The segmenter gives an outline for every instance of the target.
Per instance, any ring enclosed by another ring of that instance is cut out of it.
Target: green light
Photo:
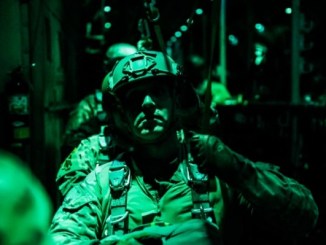
[[[110,22],[106,22],[104,25],[104,26],[106,29],[110,29],[112,25]]]
[[[228,36],[228,39],[231,45],[236,46],[238,45],[239,41],[237,37],[235,35],[231,34]]]
[[[264,62],[267,50],[267,47],[264,45],[259,43],[255,43],[254,47],[255,61],[255,65],[260,65]]]
[[[194,20],[190,18],[189,17],[186,21],[186,22],[188,25],[189,26],[193,24],[194,22]]]
[[[178,38],[182,36],[182,33],[180,31],[176,31],[175,34],[176,37]]]
[[[255,29],[260,33],[264,32],[265,28],[264,25],[260,24],[261,23],[256,23],[255,25]]]
[[[195,13],[198,15],[202,15],[203,13],[203,9],[199,8],[195,10]]]
[[[111,7],[109,6],[105,6],[104,8],[104,12],[110,12],[111,11]]]
[[[292,13],[292,9],[289,7],[285,9],[285,13],[287,14],[291,14]]]
[[[180,28],[181,31],[186,32],[188,29],[189,28],[185,25],[182,25]]]
[[[174,36],[173,35],[170,39],[172,43],[173,42],[177,41],[177,38]]]

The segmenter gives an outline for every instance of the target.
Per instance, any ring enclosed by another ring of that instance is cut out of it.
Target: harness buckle
[[[114,225],[122,221],[128,216],[129,212],[127,210],[124,214],[118,215],[113,215],[115,216],[110,215],[107,219],[107,223],[111,223],[109,224]]]
[[[110,174],[109,178],[110,188],[114,191],[116,192],[121,191],[126,187],[129,186],[131,177],[130,170],[125,164],[126,163],[122,162],[115,160],[110,167]]]
[[[213,208],[209,207],[204,208],[201,204],[199,208],[194,208],[191,210],[192,216],[192,218],[198,218],[204,220],[206,220],[212,222],[213,220],[214,215]]]
[[[206,190],[208,183],[208,175],[203,173],[199,172],[197,164],[196,164],[189,162],[186,167],[186,177],[188,182],[190,186],[200,192],[206,191]]]
[[[112,234],[118,235],[122,235],[126,232],[127,226],[127,218],[129,213],[127,210],[126,212],[120,215],[111,215],[107,218],[106,223],[108,224],[108,228],[105,232],[105,235],[114,235]]]

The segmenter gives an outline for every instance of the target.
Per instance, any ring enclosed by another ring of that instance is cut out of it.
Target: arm
[[[101,192],[97,184],[94,171],[88,176],[86,180],[79,185],[77,185],[69,191],[61,206],[56,213],[52,221],[50,228],[50,233],[56,244],[99,244],[98,234],[101,234],[101,227],[102,213],[100,200]]]
[[[318,218],[318,208],[309,189],[297,181],[281,173],[277,167],[269,164],[257,162],[253,162],[228,148],[220,139],[214,136],[206,135],[194,134],[191,140],[195,155],[201,164],[200,167],[206,168],[239,192],[241,202],[247,206],[253,216],[258,217],[261,222],[272,228],[277,232],[294,236],[303,235],[311,231],[314,227]]]
[[[75,185],[81,182],[86,176],[88,174],[96,167],[97,159],[99,152],[100,148],[99,143],[98,136],[93,136],[83,140],[70,154],[64,161],[61,165],[57,174],[56,182],[57,182],[60,192],[64,197],[70,189]]]

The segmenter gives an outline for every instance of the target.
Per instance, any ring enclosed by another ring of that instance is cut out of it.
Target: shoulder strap
[[[201,173],[198,168],[198,166],[195,162],[191,154],[189,145],[184,139],[184,134],[183,130],[178,131],[178,135],[181,145],[181,150],[180,157],[182,161],[181,168],[181,172],[183,173],[185,180],[190,187],[192,192],[193,207],[191,211],[192,213],[192,218],[202,219],[203,220],[207,220],[211,222],[215,222],[215,217],[213,209],[210,204],[209,199],[209,179],[208,174]]]
[[[105,133],[106,126],[103,126],[102,125],[100,134],[98,136],[98,143],[100,148],[98,154],[97,161],[97,165],[101,165],[110,161],[109,149],[111,142],[111,138],[107,135]]]
[[[106,123],[106,118],[107,114],[106,111],[104,111],[102,104],[102,99],[103,95],[101,90],[97,89],[94,94],[95,98],[96,107],[97,119],[98,119],[100,124],[103,125]]]
[[[212,208],[209,201],[209,180],[208,175],[203,173],[199,172],[197,164],[191,162],[183,163],[185,170],[187,182],[191,189],[192,193],[193,207],[191,211],[192,215],[192,218],[195,218],[209,221],[211,222],[215,222],[215,216]]]
[[[129,188],[130,184],[131,176],[129,168],[124,161],[113,160],[109,170],[109,183],[111,195],[110,214],[106,221],[107,222],[108,232],[109,235],[122,235],[128,231],[128,211],[126,210],[127,202],[127,192]]]

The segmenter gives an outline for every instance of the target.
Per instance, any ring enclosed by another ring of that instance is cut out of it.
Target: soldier
[[[71,112],[69,116],[64,136],[64,145],[68,148],[67,151],[69,152],[80,143],[81,140],[100,132],[101,127],[104,123],[106,115],[102,108],[102,93],[100,89],[97,89],[92,93],[83,98]],[[116,61],[126,56],[134,53],[137,51],[136,47],[130,44],[126,43],[115,43],[108,48],[105,57],[104,63],[105,69],[105,73],[109,72],[112,68]]]
[[[54,216],[50,230],[54,239],[57,244],[220,244],[233,245],[245,243],[253,236],[263,239],[261,244],[266,244],[273,237],[292,239],[304,236],[314,228],[318,217],[318,208],[309,189],[294,179],[283,174],[278,167],[268,163],[254,162],[230,149],[216,136],[208,133],[201,126],[201,106],[197,95],[184,77],[180,66],[162,52],[150,51],[142,51],[124,58],[118,62],[102,85],[104,110],[109,114],[109,138],[112,142],[110,148],[115,154],[108,163],[100,164],[79,184],[70,189],[61,206]],[[88,140],[74,152],[75,160],[86,166],[90,164],[96,165],[100,150],[99,146]],[[71,168],[68,161],[64,166]]]
[[[86,160],[84,162],[80,162],[75,158],[75,154],[71,153],[76,151],[80,152],[85,151],[88,155],[92,155],[88,151],[89,149],[83,149],[85,144],[87,145],[92,144],[95,148],[99,148],[105,152],[100,156],[104,157],[104,161],[109,161],[109,153],[106,151],[105,140],[102,140],[103,137],[98,138],[98,136],[92,137],[91,136],[99,134],[101,132],[101,128],[105,123],[107,115],[102,106],[102,91],[97,88],[94,92],[84,97],[70,113],[64,135],[63,152],[64,157],[68,156],[60,167],[58,171],[56,180],[58,184],[61,196],[63,197],[74,184],[81,181],[86,175],[95,168],[95,164]],[[128,43],[115,43],[108,48],[105,57],[104,63],[106,72],[109,72],[118,60],[137,51],[136,47]],[[102,142],[97,142],[99,138]],[[78,146],[78,150],[74,149]]]
[[[0,245],[14,245],[18,244],[35,245],[46,245],[53,244],[48,235],[48,230],[52,214],[52,204],[48,195],[43,187],[40,183],[23,164],[19,158],[9,153],[0,150],[0,235]]]

